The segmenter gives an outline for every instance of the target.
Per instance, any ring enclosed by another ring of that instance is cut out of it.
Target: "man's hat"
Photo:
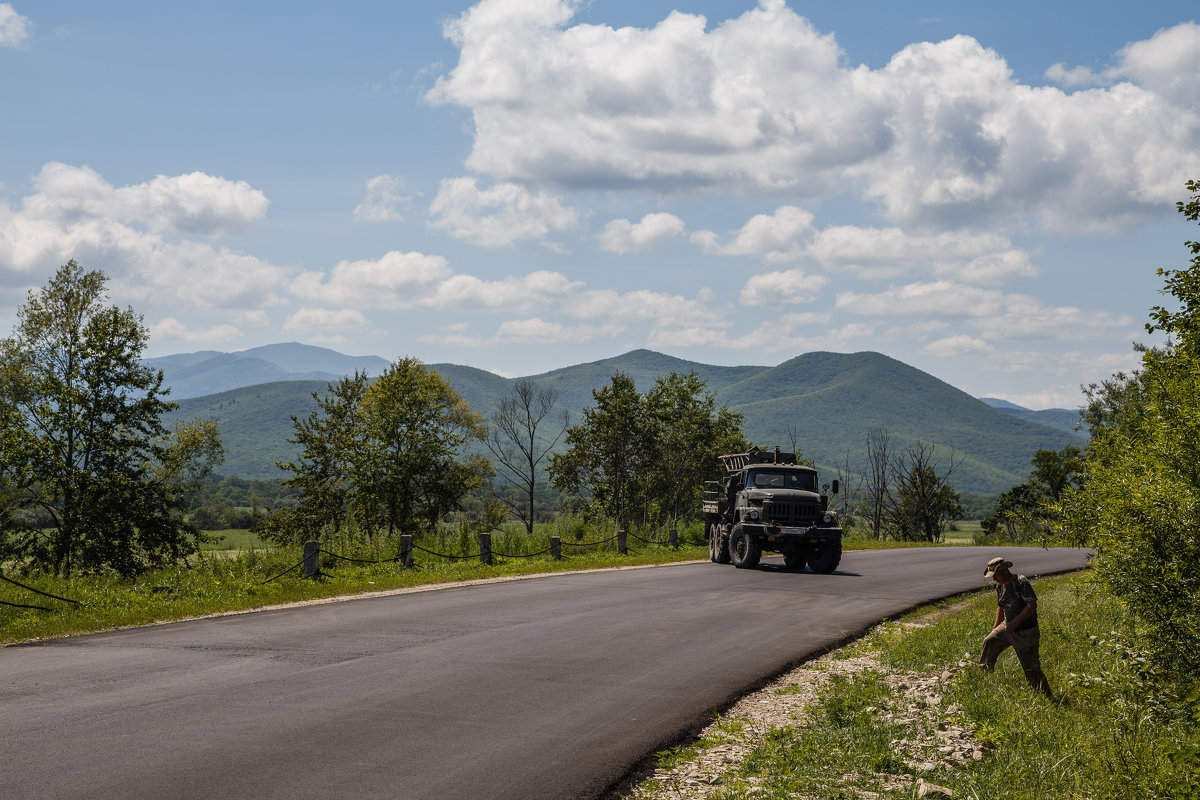
[[[992,559],[987,563],[987,567],[984,574],[986,576],[990,576],[1001,570],[1011,568],[1013,563],[1001,557],[997,557]]]

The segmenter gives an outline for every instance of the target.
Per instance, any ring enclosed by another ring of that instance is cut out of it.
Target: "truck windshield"
[[[813,473],[785,470],[769,470],[759,469],[751,472],[747,485],[756,488],[768,488],[812,491],[816,491],[816,477]]]

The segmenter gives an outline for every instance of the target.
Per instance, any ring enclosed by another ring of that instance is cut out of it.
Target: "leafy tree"
[[[279,542],[341,530],[343,521],[351,517],[370,540],[381,534],[416,533],[432,528],[490,473],[490,463],[478,456],[460,457],[458,450],[469,441],[484,438],[483,420],[442,376],[411,357],[396,361],[372,384],[361,373],[332,385],[311,414],[292,423],[303,452],[297,460],[280,466],[293,474],[284,483],[299,490],[302,498],[297,508],[279,510],[260,525],[261,534]]]
[[[706,482],[719,479],[724,470],[715,456],[719,454],[747,451],[750,445],[741,432],[742,415],[716,403],[715,394],[706,390],[705,384],[693,371],[685,375],[672,372],[660,378],[645,397],[649,438],[652,443],[647,488],[653,503],[650,515],[662,517],[673,524],[685,516],[696,515]]]
[[[1080,485],[1084,467],[1084,453],[1075,445],[1069,445],[1058,451],[1040,448],[1031,459],[1032,470],[1026,481],[1001,494],[992,513],[980,522],[986,540],[996,542],[1003,541],[1018,544],[1022,544],[1048,535],[1055,520],[1055,508],[1065,491]]]
[[[1189,240],[1190,266],[1180,270],[1158,270],[1166,279],[1163,294],[1176,298],[1179,308],[1154,307],[1146,330],[1165,332],[1170,339],[1164,347],[1143,350],[1142,368],[1133,380],[1121,375],[1103,398],[1105,404],[1087,454],[1082,488],[1065,490],[1061,501],[1062,530],[1068,541],[1095,543],[1097,575],[1127,604],[1146,626],[1148,649],[1156,665],[1191,681],[1200,680],[1200,337],[1200,243]],[[1188,220],[1200,221],[1200,183],[1189,181],[1190,199],[1177,205]]]
[[[525,378],[516,381],[509,396],[503,398],[491,416],[489,430],[485,445],[502,468],[501,475],[512,490],[500,498],[524,524],[528,533],[533,532],[536,484],[540,465],[562,437],[569,425],[569,413],[564,409],[561,414],[548,419],[558,399],[558,392],[551,387],[539,386],[532,380]],[[550,435],[538,432],[548,422],[552,422]],[[510,499],[513,492],[520,500]]]
[[[292,474],[283,484],[300,492],[301,500],[296,508],[275,512],[281,515],[263,530],[276,540],[319,539],[325,531],[338,536],[348,512],[353,449],[359,409],[368,384],[366,373],[358,372],[329,386],[327,395],[312,394],[317,406],[303,418],[292,417],[294,436],[290,441],[301,446],[301,452],[295,461],[278,463],[279,468]]]
[[[361,404],[358,433],[353,451],[351,476],[354,488],[353,508],[370,530],[377,523],[389,533],[412,533],[432,529],[440,518],[455,508],[467,493],[481,485],[490,472],[490,464],[480,456],[459,457],[458,450],[469,441],[481,441],[486,434],[483,417],[470,409],[469,405],[444,377],[412,357],[393,363],[366,391]]]
[[[593,391],[594,405],[583,410],[581,422],[567,429],[565,437],[566,452],[550,456],[550,482],[561,491],[589,494],[596,505],[612,518],[626,525],[631,521],[642,500],[645,474],[653,443],[649,434],[644,400],[631,377],[623,373],[612,374],[609,384]]]
[[[550,479],[559,490],[587,494],[600,509],[623,524],[672,522],[697,511],[705,480],[718,479],[721,470],[716,454],[743,451],[749,447],[740,430],[741,415],[716,405],[715,397],[694,373],[662,375],[646,395],[639,394],[631,377],[617,372],[606,386],[593,392],[595,405],[584,410],[582,421],[566,430],[566,452],[551,456]]]
[[[60,575],[109,567],[127,575],[181,558],[196,549],[200,536],[178,513],[187,490],[221,457],[215,428],[203,424],[179,429],[170,437],[159,418],[174,406],[163,398],[162,374],[143,365],[139,357],[149,338],[139,316],[130,309],[105,306],[105,275],[98,271],[87,271],[73,260],[62,266],[43,290],[31,292],[18,313],[13,336],[0,342],[0,390],[4,411],[0,416],[0,467],[6,511],[0,518],[10,553]]]

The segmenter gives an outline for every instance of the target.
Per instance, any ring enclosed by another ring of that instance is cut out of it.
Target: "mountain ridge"
[[[743,414],[746,436],[761,446],[797,447],[827,474],[849,459],[854,467],[864,459],[867,433],[873,428],[887,429],[896,453],[926,443],[935,445],[946,469],[952,457],[959,464],[950,482],[961,490],[992,495],[1026,479],[1035,450],[1084,443],[1079,433],[1020,418],[983,402],[929,374],[882,354],[870,352],[847,354],[820,352],[801,354],[774,367],[705,365],[645,350],[634,350],[622,355],[557,369],[527,377],[559,391],[559,403],[578,421],[582,409],[593,403],[592,393],[619,371],[632,376],[640,391],[647,391],[657,377],[671,371],[695,371],[721,403]],[[290,416],[302,416],[314,407],[312,393],[323,394],[332,378],[304,379],[283,378],[179,400],[179,408],[167,421],[201,417],[218,419],[228,456],[221,472],[248,478],[281,477],[274,463],[295,457]],[[456,388],[474,409],[488,415],[516,381],[478,368],[449,364],[430,364]],[[241,368],[271,351],[256,347],[230,362]],[[201,358],[188,369],[201,370],[213,358]],[[282,375],[300,375],[273,364]]]

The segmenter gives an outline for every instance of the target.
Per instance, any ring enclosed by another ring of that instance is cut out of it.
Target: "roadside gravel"
[[[869,637],[853,650],[861,655],[847,656],[844,651],[834,651],[796,668],[764,688],[741,699],[703,731],[682,760],[656,770],[621,796],[633,800],[704,800],[730,788],[730,783],[740,783],[752,798],[761,778],[735,776],[740,764],[772,730],[787,727],[804,727],[812,709],[826,697],[826,687],[833,675],[849,676],[868,671],[882,677],[891,688],[894,701],[879,710],[881,720],[902,725],[906,735],[892,742],[893,751],[912,769],[913,775],[872,776],[883,781],[884,795],[851,788],[860,776],[844,775],[847,791],[866,800],[893,795],[927,798],[953,797],[949,790],[914,776],[938,767],[945,769],[984,758],[987,747],[977,740],[957,706],[943,704],[944,687],[960,671],[972,665],[970,653],[954,666],[939,673],[903,672],[888,668],[877,659]],[[931,623],[932,616],[925,621],[902,623],[915,629]]]

